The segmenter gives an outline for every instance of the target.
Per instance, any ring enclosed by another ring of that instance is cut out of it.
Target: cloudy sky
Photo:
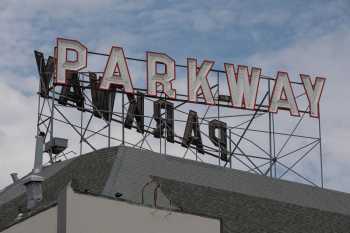
[[[303,73],[327,78],[321,106],[323,130],[323,144],[325,160],[325,184],[327,188],[350,192],[350,150],[348,145],[350,137],[350,112],[346,101],[350,99],[350,78],[348,70],[350,66],[350,4],[349,0],[339,1],[234,1],[217,0],[213,1],[177,1],[133,0],[129,1],[115,0],[63,0],[59,1],[39,0],[2,0],[0,7],[0,146],[0,190],[11,182],[9,174],[15,171],[21,176],[30,171],[33,161],[37,98],[36,94],[38,79],[33,53],[33,49],[38,49],[50,55],[57,36],[80,40],[93,51],[108,52],[112,44],[124,47],[128,56],[142,58],[146,50],[165,52],[175,58],[178,63],[184,64],[187,57],[207,58],[216,61],[215,67],[220,67],[225,62],[261,67],[263,74],[274,76],[277,70],[284,70],[289,72],[291,79],[299,80],[298,73]]]

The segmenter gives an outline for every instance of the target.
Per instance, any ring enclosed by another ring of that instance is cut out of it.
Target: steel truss
[[[148,95],[146,88],[136,88],[135,96],[143,94],[145,103],[145,111],[144,115],[145,129],[143,134],[137,132],[135,122],[132,129],[126,129],[124,124],[129,105],[129,101],[126,93],[119,89],[115,89],[115,99],[110,121],[94,116],[94,108],[91,93],[91,84],[89,80],[89,72],[79,72],[79,80],[84,99],[84,107],[78,110],[76,104],[67,97],[67,104],[59,104],[62,86],[56,86],[51,80],[48,95],[44,96],[38,93],[38,109],[37,130],[45,133],[47,141],[57,136],[68,138],[70,146],[64,153],[56,155],[48,153],[47,162],[52,163],[104,147],[116,146],[122,144],[136,148],[153,151],[163,154],[168,154],[213,164],[224,167],[235,168],[261,175],[298,181],[320,187],[324,187],[323,176],[323,161],[321,137],[321,119],[309,117],[308,103],[306,104],[300,118],[283,115],[283,120],[277,120],[279,114],[269,113],[268,104],[275,79],[270,77],[261,76],[265,91],[262,98],[258,98],[255,111],[233,108],[227,100],[228,93],[222,87],[226,83],[225,71],[212,69],[210,78],[217,81],[211,87],[216,104],[208,105],[204,102],[204,98],[199,95],[199,103],[191,103],[187,101],[187,94],[177,93],[177,99],[168,99],[160,89],[157,97]],[[175,139],[173,144],[166,140],[166,131],[164,137],[154,138],[155,122],[153,114],[153,101],[163,99],[174,103]],[[204,154],[199,153],[194,145],[186,147],[181,146],[184,127],[186,123],[189,109],[197,109],[200,125],[200,130],[203,140]],[[207,127],[211,119],[216,119],[226,122],[228,126],[228,162],[220,159],[221,150],[210,142]],[[141,59],[127,58],[128,63],[135,63],[145,66],[146,60]],[[105,58],[107,54],[89,52],[89,56]],[[301,92],[297,97],[298,101],[303,98],[305,103],[305,93]],[[292,81],[292,85],[302,87],[302,83]],[[177,69],[184,70],[188,66],[176,65]],[[308,121],[306,129],[301,126],[304,121]],[[313,161],[309,163],[303,165],[303,161]],[[278,124],[283,125],[282,129],[278,129]],[[93,72],[98,75],[103,72]],[[67,133],[69,129],[73,133]],[[312,130],[308,129],[312,125]]]

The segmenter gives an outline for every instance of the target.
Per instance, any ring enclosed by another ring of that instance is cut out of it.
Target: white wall
[[[124,233],[208,233],[220,233],[220,221],[217,219],[206,218],[188,214],[178,213],[155,209],[132,204],[120,201],[112,200],[104,198],[74,193],[70,188],[67,191],[67,233],[115,233],[119,232]]]
[[[3,233],[56,233],[57,231],[57,207],[53,207],[49,209],[31,217],[31,218],[27,219],[22,222],[21,222],[2,232]]]

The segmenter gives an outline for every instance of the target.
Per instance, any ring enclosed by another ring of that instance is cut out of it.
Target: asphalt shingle
[[[275,179],[217,166],[159,154],[152,152],[121,146],[92,152],[62,163],[43,168],[42,174],[45,178],[43,185],[44,199],[36,211],[56,203],[59,192],[71,181],[73,187],[76,191],[113,198],[117,196],[134,203],[149,205],[157,204],[159,208],[174,209],[188,213],[222,219],[223,233],[245,232],[312,233],[348,233],[350,228],[350,195],[343,193]],[[5,189],[0,195],[0,231],[10,225],[16,223],[16,216],[21,212],[26,213],[23,184],[19,182]]]

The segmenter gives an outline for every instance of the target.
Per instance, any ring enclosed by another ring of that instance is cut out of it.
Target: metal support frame
[[[59,133],[57,127],[61,130],[64,125],[70,128],[79,138],[79,153],[64,153],[56,156],[49,152],[48,163],[54,163],[60,159],[80,154],[106,146],[110,147],[114,145],[125,145],[166,154],[173,154],[173,144],[179,144],[175,154],[180,157],[193,159],[204,162],[213,163],[219,166],[242,169],[253,173],[277,178],[298,179],[306,183],[317,186],[324,187],[323,159],[321,137],[321,120],[308,117],[309,110],[300,111],[302,116],[290,131],[276,130],[276,115],[269,112],[267,103],[271,96],[271,89],[274,79],[266,76],[261,76],[261,80],[266,82],[267,90],[254,111],[249,111],[243,114],[240,109],[233,108],[229,103],[221,100],[222,93],[220,87],[220,81],[225,71],[212,69],[211,72],[216,76],[217,84],[210,87],[215,91],[216,111],[212,111],[214,106],[207,106],[205,111],[199,113],[200,130],[205,142],[203,146],[206,154],[200,154],[192,144],[186,148],[181,147],[182,134],[175,130],[175,143],[168,143],[165,136],[159,138],[158,144],[153,137],[154,123],[153,115],[145,112],[145,133],[134,137],[129,136],[135,134],[136,124],[131,130],[124,128],[125,117],[129,103],[125,98],[126,93],[119,89],[113,90],[117,93],[115,98],[121,100],[121,109],[119,105],[110,115],[109,122],[93,116],[93,105],[89,93],[91,86],[87,78],[88,72],[79,72],[79,78],[85,101],[84,108],[80,112],[74,105],[68,102],[65,106],[58,103],[60,87],[50,83],[49,97],[43,97],[38,92],[38,108],[37,131],[49,133],[50,140]],[[187,101],[187,95],[178,93],[177,99],[168,100],[162,91],[158,91],[158,97],[148,95],[146,89],[134,88],[140,93],[144,94],[148,106],[160,98],[173,102],[176,115],[174,120],[177,125],[185,124],[188,113],[186,109],[190,108],[201,107],[205,104],[202,94],[198,97],[200,103],[191,103]],[[220,156],[220,147],[216,147],[209,143],[206,127],[211,119],[216,119],[230,122],[228,130],[228,150],[229,157],[228,161],[221,161]],[[319,154],[320,174],[319,182],[311,179],[301,172],[295,169],[306,158],[315,152]],[[295,132],[303,121],[307,117],[317,123],[317,136]],[[293,150],[284,152],[294,139],[299,139],[305,142],[304,144],[296,144]],[[266,118],[267,127],[263,129],[254,123]],[[97,143],[96,137],[107,139],[107,145],[103,146]],[[139,63],[146,63],[144,59],[127,58],[127,60]],[[263,143],[252,135],[257,134],[268,140]],[[108,56],[107,54],[88,52],[92,56]],[[75,118],[70,115],[72,111],[79,112],[79,117]],[[178,69],[184,69],[188,66],[176,65]],[[99,130],[93,127],[98,120]],[[222,113],[232,108],[230,114]],[[292,85],[303,85],[297,82],[292,82]],[[253,148],[255,152],[247,152]],[[109,105],[113,102],[109,98]],[[285,160],[290,159],[288,164]],[[302,97],[304,93],[297,97]],[[290,174],[293,178],[288,178]]]

